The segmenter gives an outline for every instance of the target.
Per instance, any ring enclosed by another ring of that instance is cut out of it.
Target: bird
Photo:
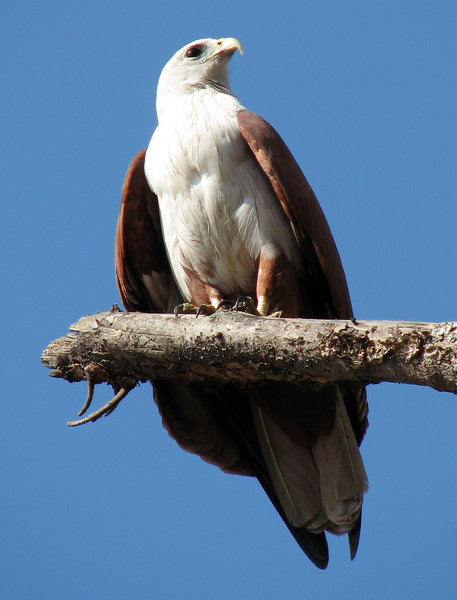
[[[158,80],[156,104],[158,123],[147,148],[136,153],[125,175],[115,241],[115,271],[119,292],[126,311],[173,312],[177,306],[207,308],[210,313],[244,298],[259,317],[352,319],[353,313],[343,267],[326,218],[308,182],[283,140],[267,121],[244,107],[229,87],[228,63],[236,51],[244,52],[237,38],[196,39],[176,52],[165,65]],[[359,448],[368,425],[365,387],[356,385],[329,385],[319,389],[274,381],[245,390],[231,383],[218,386],[170,380],[152,382],[155,399],[166,431],[183,448],[228,473],[256,477],[299,546],[317,567],[324,570],[330,560],[325,532],[348,535],[351,560],[355,557],[359,543],[363,497],[369,484]]]

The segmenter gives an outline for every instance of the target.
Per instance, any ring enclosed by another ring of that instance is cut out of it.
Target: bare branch
[[[112,413],[121,401],[125,398],[132,388],[128,387],[129,388],[122,388],[117,392],[113,398],[99,409],[93,412],[87,416],[81,419],[67,422],[68,427],[73,427],[81,425],[90,422],[94,422],[102,416],[107,416]],[[78,415],[84,414],[80,412]]]
[[[86,373],[86,377],[88,384],[88,394],[85,403],[81,409],[78,413],[78,416],[82,416],[87,411],[90,406],[93,399],[95,386],[91,376],[89,372]]]
[[[457,393],[457,323],[429,323],[370,321],[335,321],[265,318],[222,310],[211,316],[179,316],[162,314],[125,313],[114,311],[84,317],[70,327],[72,333],[51,343],[42,354],[42,364],[52,369],[51,375],[71,381],[89,380],[95,383],[108,382],[117,388],[131,388],[140,380],[177,378],[186,381],[204,381],[232,382],[242,385],[252,385],[271,380],[322,385],[337,382],[368,384],[385,381],[429,386],[441,391]]]

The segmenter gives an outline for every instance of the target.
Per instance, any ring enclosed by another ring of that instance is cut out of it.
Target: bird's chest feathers
[[[162,205],[166,197],[173,196],[180,204],[205,200],[209,206],[219,199],[212,197],[212,191],[221,187],[226,182],[232,180],[243,159],[246,160],[248,152],[239,132],[236,117],[238,108],[231,97],[228,106],[209,97],[195,94],[185,106],[177,105],[176,110],[171,110],[162,118],[149,146],[146,164],[146,174]],[[166,200],[172,203],[173,197]]]
[[[256,163],[239,131],[236,116],[239,105],[233,110],[213,105],[207,100],[201,100],[200,104],[161,122],[151,141],[146,162],[146,175],[151,186],[158,196],[164,237],[171,265],[181,292],[188,298],[186,280],[190,271],[203,281],[230,295],[254,292],[256,277],[256,262],[264,241],[276,235],[271,232],[281,220],[274,214],[272,192],[265,179],[260,174]],[[259,213],[267,216],[259,221]]]

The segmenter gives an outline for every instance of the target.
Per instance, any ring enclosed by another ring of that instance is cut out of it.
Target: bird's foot
[[[197,306],[191,303],[183,303],[176,306],[173,313],[177,316],[184,314],[195,314],[197,317],[201,315],[211,315],[220,310],[231,310],[237,312],[243,312],[257,316],[261,316],[261,314],[258,310],[254,301],[250,296],[239,296],[236,301],[223,299],[215,306],[212,304],[204,304]],[[280,316],[280,312],[270,315],[273,316]]]
[[[191,303],[183,303],[176,306],[174,310],[175,317],[184,314],[195,314],[197,317],[201,315],[212,315],[217,309],[213,305],[209,304],[203,304],[199,306],[196,306]]]
[[[187,303],[182,303],[177,305],[174,309],[174,313],[176,317],[177,316],[184,314],[196,314],[198,310],[198,307],[190,303],[185,302]]]
[[[261,316],[261,313],[257,309],[256,305],[252,298],[248,296],[240,296],[236,301],[232,309],[238,312],[245,312],[249,314],[257,316]]]
[[[209,316],[215,313],[217,309],[216,307],[215,307],[211,304],[203,304],[198,307],[198,309],[196,313],[196,317],[200,316],[201,315]]]
[[[233,310],[235,302],[231,300],[226,300],[224,299],[219,302],[219,303],[216,310]]]

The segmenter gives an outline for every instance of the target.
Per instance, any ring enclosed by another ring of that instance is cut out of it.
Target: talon
[[[196,316],[197,317],[201,315],[205,315],[207,316],[211,315],[215,313],[217,309],[212,305],[210,304],[203,304],[199,306],[197,311]]]
[[[241,311],[257,316],[261,316],[252,298],[248,296],[240,296],[236,301],[234,307],[234,311]]]
[[[216,310],[221,310],[219,309],[226,310],[230,310],[234,308],[234,302],[231,300],[227,300],[223,299],[225,300],[221,300],[217,306]]]
[[[197,317],[201,315],[212,315],[217,310],[214,306],[210,304],[203,304],[197,307],[191,303],[186,302],[178,305],[175,307],[174,312],[175,316],[179,316],[181,314],[195,314]]]
[[[96,411],[81,419],[74,421],[67,422],[68,427],[73,427],[81,425],[86,423],[90,421],[94,422],[104,415],[106,416],[112,413],[118,405],[128,394],[134,386],[130,386],[126,387],[122,387],[109,402]]]
[[[199,310],[198,307],[194,306],[193,304],[189,303],[185,302],[187,303],[182,303],[177,305],[174,309],[174,312],[175,316],[179,316],[181,314],[197,314],[198,310]]]

